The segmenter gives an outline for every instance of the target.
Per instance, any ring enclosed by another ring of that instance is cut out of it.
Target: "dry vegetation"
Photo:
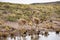
[[[28,27],[32,27],[32,29],[39,29],[40,30],[40,29],[44,29],[45,28],[45,29],[53,29],[54,30],[56,29],[57,30],[57,29],[60,29],[60,4],[47,4],[48,5],[40,4],[40,5],[33,5],[33,4],[32,5],[30,4],[29,5],[26,5],[26,4],[11,4],[11,3],[2,3],[2,2],[0,2],[0,30],[2,30],[3,29],[3,31],[7,30],[7,33],[6,34],[9,34],[8,31],[10,31],[10,28],[9,27],[6,27],[6,25],[5,25],[5,28],[2,27],[2,26],[4,26],[4,25],[6,22],[12,22],[12,25],[13,25],[13,22],[18,23],[20,27],[22,25],[23,29],[20,28],[20,29],[18,28],[23,33],[26,31],[26,29],[25,30],[23,25],[29,25]],[[37,28],[33,28],[33,26],[35,25],[35,27],[37,27]],[[2,33],[0,32],[0,35],[2,35]],[[58,30],[59,32],[60,30]],[[9,23],[6,23],[9,24]],[[11,29],[12,30],[12,28]],[[16,24],[15,25],[16,25]],[[8,25],[9,26],[9,25]],[[2,27],[2,28],[1,27]],[[14,28],[14,27],[13,27]],[[16,31],[16,30],[15,31]],[[24,32],[23,32],[24,31]]]

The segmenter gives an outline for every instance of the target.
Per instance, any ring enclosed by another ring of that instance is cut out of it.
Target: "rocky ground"
[[[32,34],[36,34],[37,32],[37,34],[41,32],[41,31],[50,32],[48,31],[53,31],[60,32],[60,23],[59,25],[60,22],[58,21],[53,21],[51,25],[51,22],[47,21],[46,21],[42,23],[30,25],[26,24],[22,25],[20,25],[16,22],[8,22],[10,21],[6,22],[5,21],[4,25],[0,25],[0,36],[5,36],[3,37],[11,35],[16,35],[21,34],[22,35],[27,33]]]

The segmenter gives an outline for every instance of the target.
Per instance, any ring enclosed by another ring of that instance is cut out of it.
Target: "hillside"
[[[40,5],[42,4],[38,5],[35,5],[31,4],[33,5],[29,4],[28,5],[26,4],[16,4],[8,3],[0,2],[0,27],[4,26],[6,27],[1,29],[10,30],[9,27],[12,27],[12,30],[15,29],[19,30],[24,29],[32,29],[37,30],[35,29],[42,30],[47,30],[45,29],[49,30],[51,29],[54,30],[52,29],[60,31],[60,3],[56,4],[52,4],[54,3],[50,4],[44,5],[46,4]],[[58,6],[58,4],[59,4],[59,5]]]

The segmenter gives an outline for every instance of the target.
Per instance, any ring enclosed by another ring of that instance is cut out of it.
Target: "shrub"
[[[12,22],[17,20],[17,18],[12,16],[9,16],[5,19],[8,21],[12,21]]]

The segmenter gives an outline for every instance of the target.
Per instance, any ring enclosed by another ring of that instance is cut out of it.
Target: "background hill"
[[[52,2],[40,3],[32,3],[32,5],[35,5],[38,4],[36,5],[40,4],[44,4],[42,5],[47,4],[60,4],[60,1],[55,1],[57,2]]]

